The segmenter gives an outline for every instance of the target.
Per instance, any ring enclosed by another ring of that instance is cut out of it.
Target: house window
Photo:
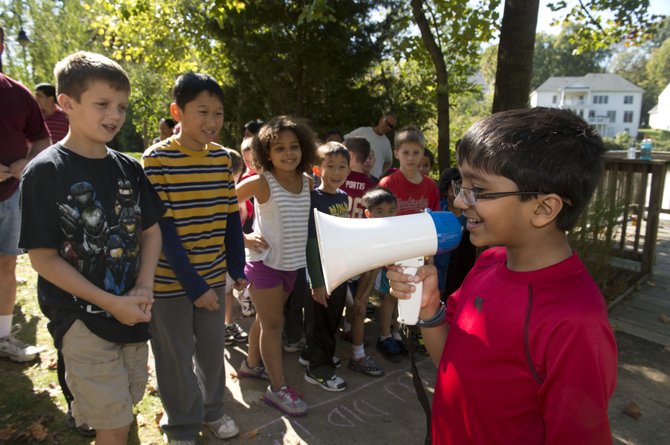
[[[633,111],[624,111],[623,118],[623,122],[626,123],[632,123],[633,121]]]
[[[608,112],[607,110],[607,116],[610,121],[610,122],[614,123],[616,120],[616,111],[609,110]]]
[[[633,96],[631,95],[628,95],[624,96],[624,104],[633,104]]]
[[[588,114],[588,118],[591,119],[595,118],[595,110],[589,110]]]
[[[556,104],[557,102],[557,95],[553,95],[552,100],[552,104]]]
[[[593,103],[596,104],[608,104],[608,96],[606,95],[594,95],[593,98]]]

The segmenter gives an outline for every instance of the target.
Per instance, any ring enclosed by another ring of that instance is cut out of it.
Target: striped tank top
[[[266,241],[270,248],[260,253],[246,248],[246,261],[262,261],[266,265],[274,269],[285,271],[293,271],[306,266],[306,246],[308,231],[308,224],[310,205],[310,194],[308,178],[303,174],[301,191],[297,194],[288,191],[278,183],[274,176],[269,172],[262,172],[269,185],[270,193],[269,200],[260,205],[256,199],[254,206],[254,213],[255,217],[253,225],[254,232],[260,233]]]

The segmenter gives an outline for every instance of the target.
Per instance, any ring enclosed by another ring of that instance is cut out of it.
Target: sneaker
[[[227,325],[226,328],[224,338],[224,342],[225,346],[229,346],[235,343],[235,338],[233,333],[229,331],[228,326]]]
[[[241,308],[241,312],[243,316],[248,317],[255,315],[256,311],[254,306],[251,300],[248,289],[244,289],[239,295],[239,301]]]
[[[239,429],[235,421],[229,416],[224,414],[221,418],[213,422],[206,422],[206,424],[211,430],[214,435],[218,438],[222,439],[226,439],[234,437],[239,434]]]
[[[269,380],[270,379],[263,364],[262,363],[257,366],[252,368],[248,366],[246,358],[242,363],[237,373],[238,378],[242,378],[247,377],[252,378]]]
[[[303,366],[308,367],[310,363],[310,361],[302,356],[302,354],[300,354],[298,360],[299,364]],[[336,368],[340,368],[342,363],[341,359],[338,357],[334,355],[332,358],[332,362],[333,364]]]
[[[384,369],[370,356],[366,356],[362,358],[357,360],[351,358],[348,363],[348,368],[354,371],[362,373],[366,375],[376,377],[383,376],[385,373]]]
[[[66,422],[68,426],[76,431],[80,435],[84,437],[94,437],[96,434],[96,430],[90,427],[86,424],[84,424],[77,426],[74,418],[72,414],[71,408],[68,409],[66,416]]]
[[[309,368],[307,368],[304,375],[305,380],[310,383],[318,385],[322,388],[327,391],[337,392],[345,390],[347,386],[346,382],[341,378],[334,374],[328,379],[314,375]]]
[[[18,324],[13,327],[11,334],[9,336],[0,338],[0,357],[6,357],[15,362],[27,362],[35,359],[38,353],[44,350],[45,348],[28,345],[15,337],[19,332],[21,327]]]
[[[398,342],[391,337],[390,337],[382,341],[378,339],[377,344],[377,348],[384,356],[387,360],[394,362],[398,362],[402,360],[402,348]]]
[[[308,408],[305,402],[301,399],[299,394],[290,386],[285,385],[276,392],[271,390],[271,386],[268,387],[263,397],[264,402],[269,405],[274,407],[283,413],[290,416],[302,416],[307,414],[307,410]]]
[[[284,343],[284,344],[283,348],[285,352],[296,352],[300,351],[305,347],[306,343],[306,340],[303,336],[299,341],[292,343]]]
[[[230,324],[226,325],[226,341],[228,338],[228,336],[231,336],[233,341],[240,343],[248,342],[248,335],[239,324],[235,323]]]

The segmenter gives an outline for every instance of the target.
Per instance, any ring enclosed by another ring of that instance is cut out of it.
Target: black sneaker
[[[337,392],[345,390],[347,386],[345,381],[340,377],[334,374],[329,378],[318,377],[311,372],[309,368],[307,368],[304,377],[307,382],[320,386],[322,389],[333,392]]]
[[[71,408],[69,408],[66,415],[66,422],[68,426],[76,431],[80,435],[84,437],[96,437],[96,430],[90,427],[86,424],[84,424],[77,426],[74,418],[72,414]]]
[[[377,348],[384,356],[387,360],[394,362],[398,362],[402,360],[402,348],[396,340],[390,337],[383,340],[378,339],[377,344]]]
[[[239,324],[235,323],[230,324],[226,325],[226,341],[228,341],[229,337],[235,342],[244,343],[248,341],[248,335]]]

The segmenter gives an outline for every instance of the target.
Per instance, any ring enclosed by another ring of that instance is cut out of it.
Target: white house
[[[541,106],[568,109],[572,110],[596,128],[603,137],[612,137],[621,132],[627,132],[633,137],[637,136],[641,115],[641,108],[643,89],[615,74],[607,73],[591,73],[581,77],[551,77],[530,94],[530,106]]]
[[[657,105],[649,111],[649,124],[650,128],[655,129],[670,131],[670,82],[659,96]]]

